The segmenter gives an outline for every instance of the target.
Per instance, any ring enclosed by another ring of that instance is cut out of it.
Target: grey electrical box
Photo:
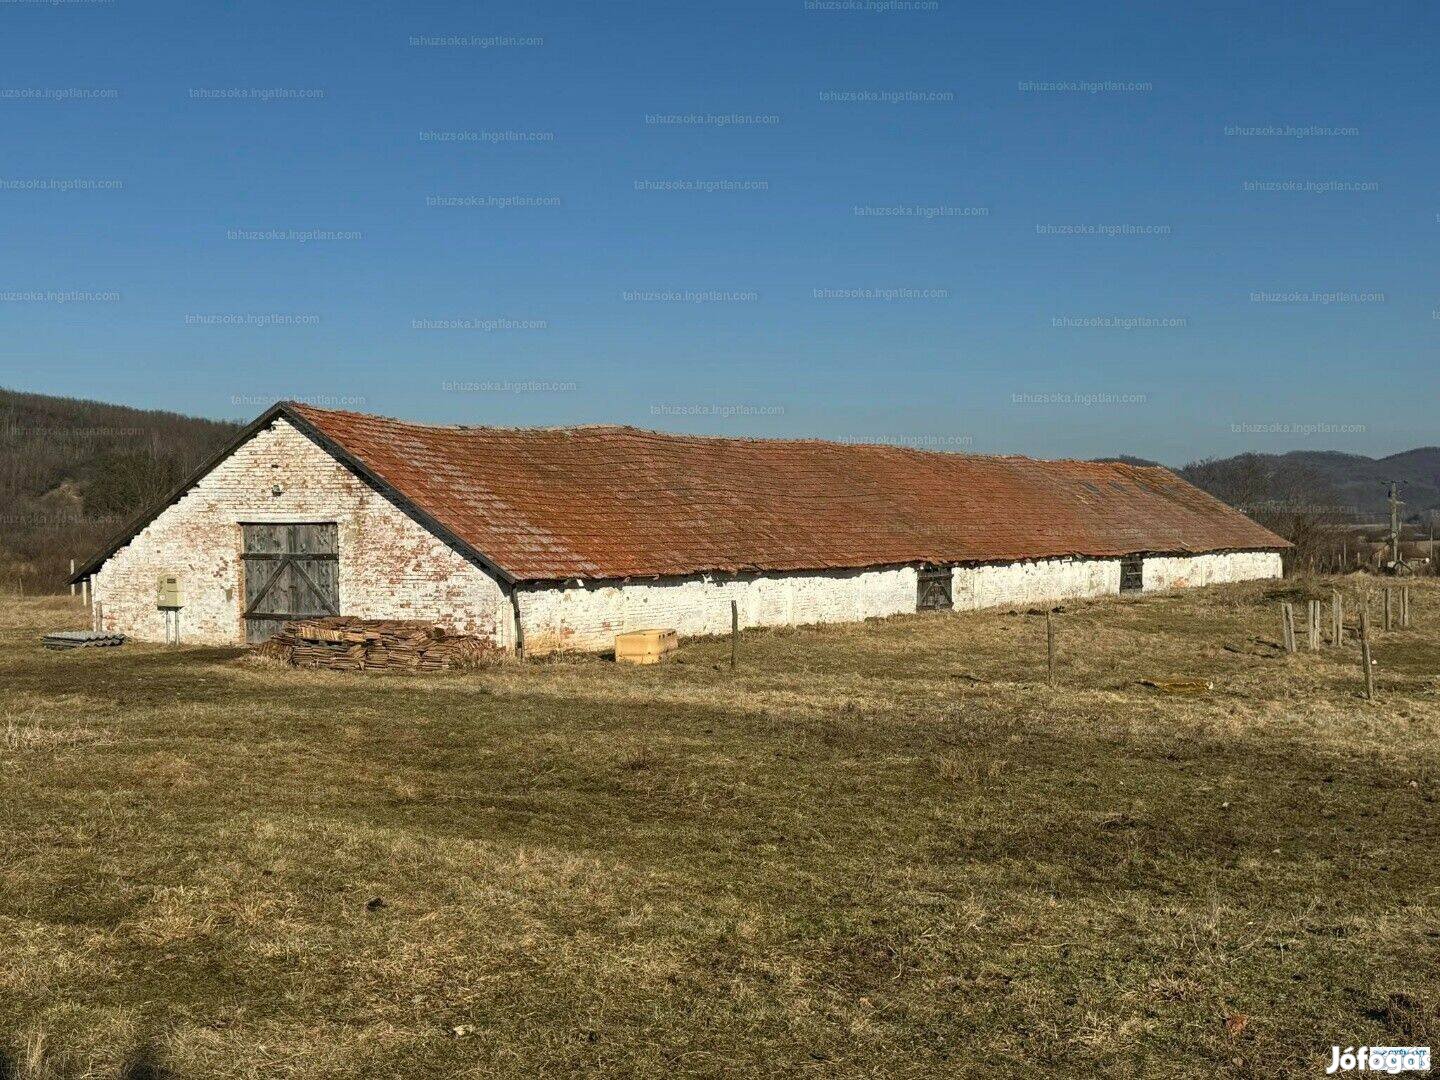
[[[170,608],[177,609],[182,606],[182,590],[178,576],[166,575],[158,578],[157,585],[157,607],[164,609]]]

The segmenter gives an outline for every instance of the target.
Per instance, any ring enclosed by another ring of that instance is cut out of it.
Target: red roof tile
[[[1105,557],[1138,552],[1197,552],[1288,547],[1284,540],[1161,467],[929,452],[882,445],[853,445],[819,441],[715,438],[665,434],[624,427],[524,429],[431,426],[288,403],[283,408],[355,459],[410,503],[516,580],[643,577],[717,571],[830,569],[914,563],[990,562],[1070,555]]]

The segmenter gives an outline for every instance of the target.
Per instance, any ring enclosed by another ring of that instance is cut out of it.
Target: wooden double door
[[[339,614],[337,525],[333,523],[243,523],[244,609],[245,638],[248,644],[262,642],[276,632],[284,621]]]

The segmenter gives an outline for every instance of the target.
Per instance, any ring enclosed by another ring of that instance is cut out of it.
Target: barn
[[[220,644],[263,641],[286,619],[324,614],[425,619],[527,654],[610,648],[617,633],[657,626],[696,636],[729,631],[733,600],[743,627],[842,622],[934,609],[969,609],[1279,577],[1284,540],[1160,467],[922,451],[886,445],[686,436],[614,426],[538,429],[426,425],[282,401],[269,409],[177,490],[130,525],[76,572],[74,581],[89,581],[95,627],[141,640]]]

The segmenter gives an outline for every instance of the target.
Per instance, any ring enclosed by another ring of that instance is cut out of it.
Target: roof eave
[[[573,572],[560,575],[553,573],[519,574],[513,584],[521,589],[554,588],[573,582],[591,583],[614,582],[654,582],[678,578],[779,574],[820,574],[833,572],[879,570],[923,564],[953,567],[978,567],[1053,560],[1115,560],[1130,556],[1159,557],[1193,557],[1205,555],[1238,554],[1259,552],[1278,553],[1293,547],[1292,543],[1275,536],[1272,543],[1245,544],[1225,547],[1094,550],[989,556],[959,559],[937,555],[874,562],[834,563],[815,565],[760,565],[710,566],[610,573]]]

